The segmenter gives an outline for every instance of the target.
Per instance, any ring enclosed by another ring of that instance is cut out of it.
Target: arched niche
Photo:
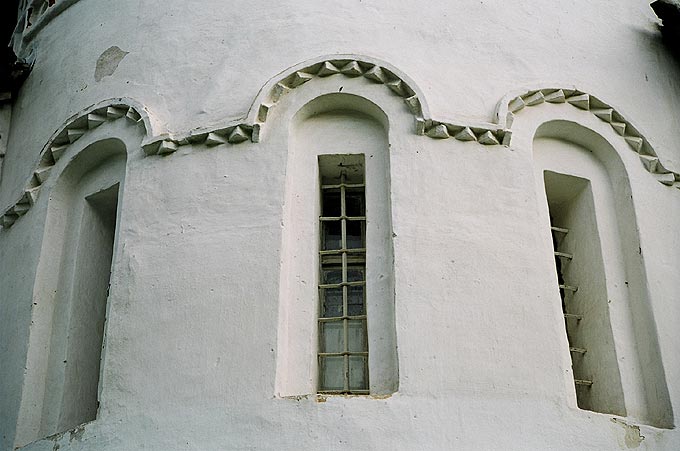
[[[280,282],[276,392],[280,397],[316,393],[319,379],[318,340],[319,295],[320,187],[323,169],[319,162],[327,155],[361,155],[364,163],[366,212],[366,284],[365,291],[368,338],[369,394],[384,395],[395,392],[398,387],[398,371],[394,295],[394,279],[390,195],[389,118],[379,106],[363,97],[345,93],[330,93],[318,97],[303,105],[290,120],[289,125],[281,258],[282,262]]]
[[[559,288],[552,302],[557,310],[561,303],[565,327],[572,363],[576,404],[584,409],[630,417],[638,421],[660,427],[673,427],[673,416],[650,297],[644,262],[641,255],[635,207],[627,167],[616,148],[602,135],[574,120],[552,119],[537,124],[531,145],[536,177],[544,243],[553,242],[554,249],[545,249],[555,252]]]
[[[137,132],[130,133],[123,127],[101,129],[72,147],[54,166],[50,179],[43,185],[44,193],[33,208],[32,215],[44,214],[44,229],[33,293],[33,305],[26,362],[26,376],[24,382],[15,443],[22,445],[37,439],[67,430],[96,419],[99,413],[107,317],[110,306],[109,299],[115,258],[129,149],[138,148],[140,139]]]

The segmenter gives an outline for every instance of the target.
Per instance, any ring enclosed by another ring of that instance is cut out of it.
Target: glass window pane
[[[335,267],[331,268],[324,268],[322,271],[322,284],[340,284],[342,281],[342,272],[341,268]]]
[[[368,376],[367,359],[363,356],[349,356],[349,385],[351,390],[368,390]]]
[[[365,287],[363,286],[348,286],[348,316],[360,315],[364,315],[365,313],[364,291]]]
[[[347,190],[345,198],[346,198],[346,216],[365,216],[364,195],[363,190]]]
[[[320,289],[321,301],[321,316],[325,318],[342,316],[343,312],[343,292],[342,288],[328,288],[326,289]]]
[[[340,356],[319,357],[320,379],[320,390],[344,390],[344,357]]]
[[[332,250],[341,249],[341,221],[324,221],[322,224],[322,250]]]
[[[322,195],[322,216],[327,217],[339,217],[341,214],[341,208],[340,191],[334,189],[332,190],[323,190]]]
[[[364,276],[365,270],[363,266],[348,266],[347,271],[347,282],[364,281],[366,277]]]
[[[343,321],[339,321],[325,322],[321,323],[321,327],[320,331],[321,335],[321,352],[325,353],[344,352],[344,334]]]
[[[367,352],[368,349],[366,339],[366,329],[364,320],[348,320],[348,352]]]
[[[364,239],[363,228],[364,221],[347,221],[346,227],[347,235],[347,249],[365,248]]]

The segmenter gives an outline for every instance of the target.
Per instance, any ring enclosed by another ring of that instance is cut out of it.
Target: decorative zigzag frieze
[[[142,146],[144,151],[147,156],[154,155],[168,155],[174,153],[182,146],[192,144],[205,144],[210,147],[225,144],[238,144],[247,141],[259,142],[259,124],[251,125],[244,123],[239,123],[224,127],[198,131],[194,131],[183,137],[163,137],[155,139],[149,143]]]
[[[144,122],[139,112],[134,108],[124,104],[112,104],[89,110],[69,122],[57,134],[53,136],[43,150],[38,164],[25,186],[21,197],[3,212],[1,220],[2,227],[7,228],[14,224],[17,219],[25,214],[34,205],[40,192],[41,187],[48,178],[55,163],[62,157],[69,146],[84,136],[90,131],[105,123],[123,118],[131,124],[144,126]]]
[[[442,139],[453,138],[459,141],[475,141],[480,144],[487,145],[508,145],[511,134],[510,130],[494,129],[474,126],[458,125],[433,121],[425,121],[417,126],[423,129],[425,135],[431,138],[438,139]]]
[[[436,139],[442,139],[453,138],[460,141],[474,141],[486,145],[494,145],[505,144],[510,136],[508,131],[490,124],[472,126],[435,121],[424,117],[422,105],[415,91],[411,86],[392,71],[378,64],[364,61],[342,58],[318,62],[307,67],[296,70],[275,83],[270,89],[264,101],[258,105],[256,119],[257,123],[265,123],[271,111],[282,98],[297,88],[317,77],[327,77],[337,75],[341,75],[352,78],[362,77],[372,82],[385,86],[402,99],[416,120],[416,130],[419,135],[424,135]]]
[[[423,114],[421,103],[413,89],[402,79],[392,71],[378,64],[358,60],[342,59],[332,59],[312,64],[294,71],[276,82],[269,90],[265,99],[258,105],[257,110],[256,122],[265,123],[272,108],[286,95],[292,91],[315,78],[319,78],[340,75],[352,78],[362,77],[374,83],[383,85],[402,98],[409,109],[417,118],[422,118]]]
[[[529,91],[510,100],[507,105],[506,127],[510,128],[515,116],[526,108],[548,103],[571,105],[594,115],[601,120],[609,124],[614,131],[627,143],[630,148],[638,154],[641,162],[646,170],[652,174],[662,184],[680,189],[680,174],[665,167],[650,144],[635,127],[613,108],[596,97],[576,89],[548,88],[534,91]]]
[[[680,188],[680,174],[668,169],[663,165],[647,140],[613,108],[593,96],[575,89],[554,88],[529,91],[508,101],[507,112],[499,111],[499,115],[506,114],[501,124],[457,124],[433,120],[425,117],[424,108],[414,89],[393,71],[381,65],[352,59],[339,58],[321,61],[283,75],[279,80],[273,82],[263,101],[256,104],[255,116],[246,122],[240,121],[214,128],[195,130],[180,136],[163,134],[148,138],[141,146],[146,155],[166,156],[174,153],[183,145],[204,144],[208,147],[239,144],[248,141],[259,143],[261,129],[273,107],[286,95],[314,79],[339,75],[352,78],[362,77],[371,82],[385,87],[402,99],[416,121],[416,134],[439,140],[451,138],[463,142],[474,142],[487,146],[510,145],[512,134],[512,122],[515,116],[524,109],[546,103],[570,105],[589,112],[610,125],[638,155],[645,168],[662,184]],[[109,104],[90,109],[67,123],[48,143],[41,154],[39,163],[25,186],[22,196],[3,212],[0,223],[6,229],[27,212],[36,201],[42,185],[47,180],[54,165],[72,144],[87,134],[91,130],[109,122],[125,118],[129,123],[147,126],[145,120],[137,109],[126,104],[113,102]]]
[[[317,62],[283,75],[280,79],[274,81],[262,101],[257,104],[253,124],[245,123],[233,124],[224,128],[195,132],[183,138],[167,138],[149,143],[143,147],[147,155],[167,155],[173,153],[183,145],[204,143],[209,146],[215,146],[223,144],[235,144],[246,141],[259,142],[261,127],[267,120],[271,111],[283,98],[294,90],[317,78],[324,78],[332,76],[343,76],[351,78],[363,78],[375,84],[384,86],[403,100],[406,106],[416,120],[417,134],[437,139],[452,138],[462,141],[475,141],[484,145],[494,145],[505,144],[510,136],[509,131],[495,127],[491,124],[471,126],[440,122],[424,118],[422,104],[415,91],[408,83],[389,69],[378,64],[354,59],[339,58]]]

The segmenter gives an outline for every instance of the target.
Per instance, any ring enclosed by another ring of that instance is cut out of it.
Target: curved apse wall
[[[553,229],[555,250],[567,254],[556,257],[566,328],[572,358],[578,406],[585,409],[628,416],[658,427],[673,427],[673,416],[663,367],[660,357],[656,328],[651,309],[643,263],[640,253],[633,200],[626,170],[616,151],[602,136],[573,122],[558,120],[542,124],[536,132],[533,147],[536,177],[544,182],[546,205],[545,216],[550,216],[553,227],[570,229],[568,232]],[[559,306],[560,300],[557,296],[553,301]]]

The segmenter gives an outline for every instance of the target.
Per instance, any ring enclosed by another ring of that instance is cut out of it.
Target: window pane
[[[364,320],[348,320],[348,352],[365,352],[368,350],[366,340],[366,329]]]
[[[363,266],[349,266],[347,270],[347,282],[363,281],[365,280],[364,276],[365,270]]]
[[[335,250],[341,248],[341,221],[324,221],[322,224],[322,250]]]
[[[351,390],[368,390],[368,382],[367,359],[363,356],[349,356],[349,385]]]
[[[364,195],[363,190],[359,190],[355,191],[347,190],[345,198],[346,198],[346,216],[365,216]]]
[[[347,233],[347,248],[350,249],[360,248],[364,248],[363,229],[364,221],[347,221],[346,229]]]
[[[343,310],[343,305],[342,288],[329,288],[327,289],[320,289],[321,299],[321,316],[325,318],[342,316]]]
[[[344,352],[344,343],[343,320],[338,321],[326,322],[321,323],[321,352],[325,353]]]
[[[337,268],[329,268],[328,269],[324,268],[322,271],[322,284],[340,284],[342,281],[342,272],[341,268]]]
[[[340,356],[319,357],[320,373],[320,390],[344,390],[344,357]]]
[[[364,286],[348,286],[348,315],[352,316],[357,315],[365,315]]]
[[[339,217],[341,213],[341,205],[340,194],[339,190],[323,190],[322,195],[322,216],[329,217]]]

